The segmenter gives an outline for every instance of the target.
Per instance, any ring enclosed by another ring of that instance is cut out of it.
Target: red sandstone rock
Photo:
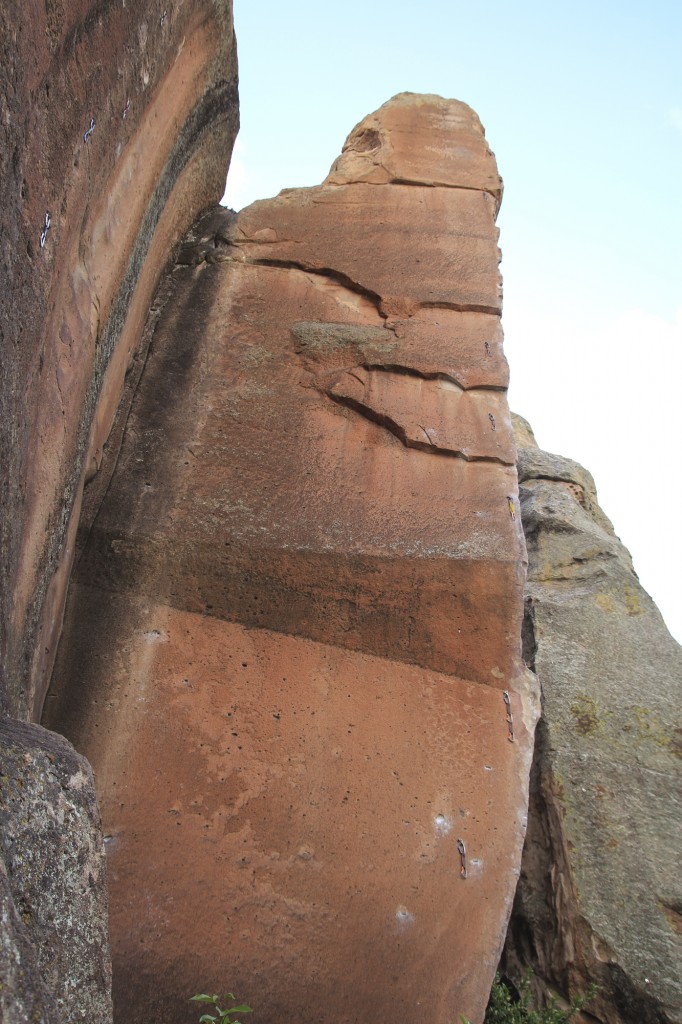
[[[95,5],[87,0],[73,0],[67,4],[3,4],[0,17],[2,131],[0,305],[0,518],[3,582],[0,594],[0,696],[3,709],[23,718],[39,716],[56,649],[85,481],[96,473],[122,393],[125,375],[138,354],[149,306],[172,249],[198,214],[220,197],[236,127],[236,67],[230,3],[205,0],[190,4],[131,3]]]
[[[404,93],[395,97],[378,111],[368,116],[355,127],[345,142],[341,156],[336,160],[326,180],[334,184],[365,182],[384,184],[393,182],[475,189],[489,192],[500,203],[502,192],[502,182],[497,170],[495,159],[485,142],[480,121],[474,111],[465,104],[435,96]],[[429,140],[424,146],[414,146],[416,136]]]
[[[490,270],[498,263],[497,230],[493,224],[497,205],[487,192],[472,189],[420,187],[396,184],[388,189],[362,183],[341,186],[325,185],[312,189],[288,190],[272,200],[256,202],[241,213],[230,239],[237,250],[234,259],[298,268],[327,275],[376,301],[380,314],[391,317],[411,316],[417,309],[432,307],[499,314],[501,307],[500,275]],[[330,242],[327,225],[334,222],[333,263],[330,267]],[[367,244],[367,225],[371,225],[373,245]],[[379,251],[386,254],[384,259],[377,258]]]
[[[398,97],[370,119],[391,153],[391,179],[413,178],[409,152],[429,150],[429,185],[328,183],[255,204],[237,217],[217,212],[200,224],[182,254],[130,415],[116,471],[78,567],[46,721],[68,733],[95,765],[109,843],[115,1004],[125,1020],[185,1019],[182,1001],[198,989],[231,987],[258,1008],[260,1020],[453,1022],[461,1012],[480,1022],[503,940],[520,861],[535,710],[519,654],[526,555],[518,512],[515,452],[505,397],[507,370],[501,348],[494,164],[475,116],[460,104],[434,98]],[[464,149],[466,187],[453,186],[459,144]],[[506,719],[504,690],[510,691],[514,743]]]

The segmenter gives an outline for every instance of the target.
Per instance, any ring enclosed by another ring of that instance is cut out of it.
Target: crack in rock
[[[333,400],[348,407],[388,430],[407,447],[432,453],[461,458],[467,461],[491,461],[506,465],[514,465],[514,443],[502,405],[505,396],[486,390],[465,391],[457,384],[445,378],[424,378],[421,374],[385,371],[356,366],[340,375],[326,390],[326,394]],[[487,427],[491,405],[505,428],[493,435]]]

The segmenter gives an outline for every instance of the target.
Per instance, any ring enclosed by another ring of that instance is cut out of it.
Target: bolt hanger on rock
[[[40,236],[40,245],[41,249],[44,248],[46,241],[47,233],[50,228],[51,224],[51,216],[48,210],[45,214],[44,224]]]
[[[91,135],[94,131],[95,127],[95,121],[94,117],[91,117],[89,126],[86,130],[83,137],[84,143],[87,144]]]
[[[457,839],[457,848],[460,858],[460,876],[464,879],[466,879],[468,874],[467,867],[467,854],[465,844],[462,839]]]
[[[515,739],[514,733],[513,718],[511,707],[510,695],[507,690],[503,690],[503,699],[506,709],[506,720],[508,728],[508,740],[513,743]]]

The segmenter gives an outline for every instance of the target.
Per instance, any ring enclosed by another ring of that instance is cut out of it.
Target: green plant
[[[496,974],[483,1024],[569,1024],[594,996],[597,990],[597,986],[590,986],[585,994],[574,999],[569,1008],[565,1010],[559,1007],[553,997],[545,1008],[537,1010],[531,1006],[532,999],[531,980],[533,971],[529,968],[519,986],[519,997],[515,999],[510,989],[502,980],[499,974]],[[472,1024],[466,1017],[460,1016],[461,1024]]]
[[[204,1013],[200,1018],[200,1024],[240,1024],[232,1014],[242,1014],[252,1012],[252,1008],[244,1004],[231,1006],[225,1009],[221,1008],[220,1004],[228,1000],[235,1000],[236,997],[231,993],[226,993],[224,996],[216,995],[199,994],[192,997],[190,1001],[207,1004],[210,1004],[216,1013]]]

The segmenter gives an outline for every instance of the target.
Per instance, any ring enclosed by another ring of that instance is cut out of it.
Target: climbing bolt
[[[44,248],[46,241],[47,233],[50,228],[51,224],[51,216],[48,210],[45,214],[44,224],[40,236],[40,247]]]
[[[457,839],[457,848],[460,858],[460,875],[463,879],[467,879],[467,857],[466,848],[463,839]]]
[[[506,709],[506,721],[508,729],[508,739],[510,742],[514,742],[514,731],[513,716],[511,706],[510,696],[507,690],[503,690],[503,699]]]

